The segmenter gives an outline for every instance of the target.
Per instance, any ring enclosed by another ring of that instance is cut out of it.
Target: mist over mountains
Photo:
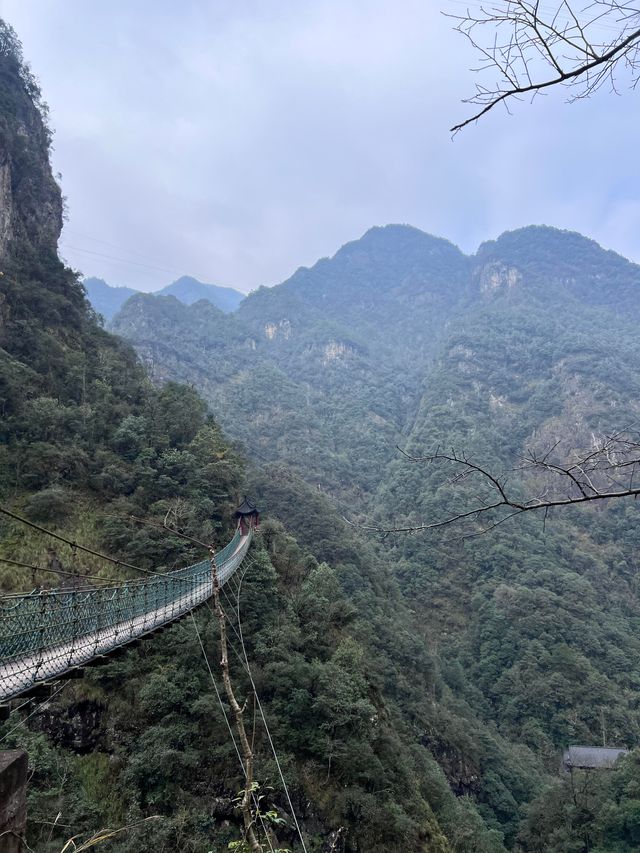
[[[193,277],[183,276],[154,293],[161,296],[171,295],[188,306],[202,298],[226,312],[235,311],[245,295],[234,289],[211,284],[202,283]],[[96,312],[104,317],[105,321],[109,322],[131,296],[139,292],[135,289],[123,286],[113,286],[101,279],[93,277],[83,279],[83,284],[86,290],[88,298]]]
[[[597,373],[622,348],[628,357],[637,352],[635,316],[640,308],[640,267],[578,234],[537,226],[510,232],[480,247],[475,256],[467,257],[452,244],[407,226],[375,228],[309,269],[301,269],[280,286],[259,289],[246,298],[235,313],[226,316],[212,306],[195,308],[141,294],[130,300],[113,320],[112,329],[133,343],[154,376],[196,383],[228,431],[253,447],[305,469],[316,481],[344,492],[372,489],[380,476],[379,457],[390,458],[398,441],[410,438],[434,380],[444,381],[443,365],[449,363],[446,384],[468,377],[466,406],[484,406],[491,419],[509,417],[512,425],[552,376],[557,381],[581,348]],[[589,428],[604,429],[607,414],[617,422],[622,413],[599,405],[591,411]],[[557,407],[568,386],[546,404]],[[245,395],[255,403],[250,412],[241,401]],[[470,338],[481,335],[482,347]],[[541,374],[528,376],[537,365]]]
[[[255,463],[279,462],[284,482],[293,473],[331,499],[340,514],[361,529],[397,583],[416,618],[415,629],[428,648],[437,650],[438,668],[446,686],[473,716],[493,726],[516,749],[531,750],[551,772],[565,743],[600,744],[625,745],[639,743],[640,640],[635,627],[640,616],[637,581],[640,543],[633,502],[551,514],[548,520],[521,517],[469,541],[455,534],[376,538],[366,528],[429,523],[479,504],[473,489],[460,492],[451,473],[408,461],[396,448],[418,457],[440,447],[452,448],[505,477],[522,494],[534,486],[521,463],[527,450],[569,455],[577,448],[593,448],[600,437],[637,422],[640,415],[640,267],[578,234],[537,226],[503,234],[469,258],[448,242],[402,225],[373,229],[310,269],[301,269],[281,285],[252,292],[234,314],[138,295],[114,319],[113,330],[132,342],[156,381],[179,380],[198,387],[228,434],[241,441]],[[471,758],[461,730],[441,721],[425,741],[442,762],[454,791],[472,791],[488,757]],[[577,814],[558,836],[558,816],[515,828],[506,810],[499,819],[507,848],[564,852],[582,832]],[[550,809],[556,795],[569,808],[569,790],[560,790],[533,808]],[[278,478],[269,489],[255,493],[269,507]],[[587,818],[593,828],[600,819],[601,799]],[[509,799],[520,786],[512,781],[501,791]],[[307,524],[288,519],[300,536]]]
[[[407,226],[378,227],[280,285],[217,305],[210,285],[183,278],[160,294],[133,293],[94,282],[84,287],[56,254],[64,214],[61,193],[52,176],[47,112],[12,29],[0,21],[0,219],[0,497],[12,514],[0,519],[0,584],[8,611],[17,593],[35,609],[66,569],[75,582],[106,584],[116,609],[122,585],[199,561],[229,539],[241,495],[254,495],[263,514],[241,585],[229,589],[230,672],[249,713],[258,692],[271,730],[256,722],[251,738],[256,770],[279,849],[302,850],[290,813],[295,809],[310,849],[324,853],[631,853],[640,847],[640,531],[635,503],[622,500],[515,519],[488,532],[379,536],[374,530],[441,519],[484,500],[472,484],[416,458],[436,447],[459,448],[524,494],[535,482],[520,462],[527,448],[564,454],[596,446],[600,437],[640,418],[640,268],[578,234],[537,226],[506,233],[467,257],[450,243]],[[245,849],[236,800],[245,778],[216,687],[219,634],[205,607],[147,642],[104,660],[33,708],[19,700],[0,723],[3,748],[26,750],[30,763],[27,834],[30,849],[55,853],[104,827],[115,827],[108,841],[115,852]],[[613,771],[559,774],[564,747],[605,744],[630,750]],[[52,534],[61,571],[49,563]],[[107,330],[96,320],[118,309]],[[76,637],[76,612],[65,623]]]

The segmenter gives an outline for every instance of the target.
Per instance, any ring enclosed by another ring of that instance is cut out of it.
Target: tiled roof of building
[[[236,516],[251,515],[258,513],[258,511],[255,502],[249,498],[245,496],[243,501],[236,511]]]
[[[563,763],[566,768],[589,769],[608,769],[613,768],[617,760],[623,755],[627,754],[628,750],[624,748],[613,748],[586,746],[569,746],[565,751],[563,757]]]

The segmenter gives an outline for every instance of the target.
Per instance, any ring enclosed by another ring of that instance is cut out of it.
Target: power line
[[[147,260],[152,260],[151,256],[138,251],[91,236],[82,233],[69,228],[65,226],[64,233],[74,234],[90,241],[105,245],[121,251],[136,255]],[[173,268],[166,266],[159,266],[155,264],[146,264],[149,268],[181,275],[186,275],[185,270]],[[109,259],[132,264],[145,266],[145,264],[127,259],[117,257],[104,253],[103,257]],[[59,245],[78,251],[89,253],[93,251],[84,248],[73,246],[69,244],[62,243]],[[202,278],[198,277],[198,280],[205,281],[209,281],[209,275]]]
[[[179,276],[188,276],[193,278],[202,283],[209,283],[210,276],[191,275],[183,269],[172,268],[115,256],[107,253],[76,246],[68,243],[61,242],[60,247],[116,262],[135,266]],[[98,242],[102,242],[115,248],[121,248],[125,251],[130,251],[105,241],[100,241],[95,238],[87,237],[87,239],[92,239]],[[232,289],[227,285],[212,285]],[[243,297],[247,295],[239,291]]]
[[[68,243],[60,242],[61,247],[94,255],[122,263],[140,266],[181,276],[187,276],[195,278],[202,283],[210,283],[211,276],[192,275],[184,269],[180,269],[149,263],[122,258],[105,253],[101,253],[83,247],[73,246]],[[150,260],[151,256],[138,251],[91,236],[66,227],[63,232],[78,236],[100,244]],[[225,284],[215,286],[233,290],[238,288]],[[244,298],[247,294],[242,291],[237,290]]]
[[[69,249],[102,258],[123,263],[173,274],[184,275],[184,271],[182,271],[171,268],[162,267],[128,259],[121,258],[108,254],[86,249],[68,244],[62,243],[59,245],[63,248]]]
[[[136,250],[133,250],[117,244],[79,232],[65,226],[63,234],[72,234],[91,241],[97,243],[131,254],[136,255],[147,260],[152,260],[150,256]]]

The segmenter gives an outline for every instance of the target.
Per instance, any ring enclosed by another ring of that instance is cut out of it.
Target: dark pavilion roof
[[[235,513],[237,517],[241,516],[258,515],[259,513],[255,502],[246,496],[245,495],[243,501],[237,509]]]
[[[612,769],[620,756],[628,754],[628,750],[624,748],[612,748],[585,746],[570,746],[565,751],[563,757],[563,763],[566,768],[591,769]]]

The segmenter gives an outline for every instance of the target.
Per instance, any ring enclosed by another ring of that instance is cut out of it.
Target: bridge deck
[[[185,615],[212,596],[213,586],[209,560],[190,567],[111,590],[104,596],[105,590],[46,593],[22,598],[2,615],[0,623],[0,701],[6,701],[40,682],[62,676],[70,669],[90,661]],[[226,583],[240,565],[247,551],[251,535],[237,535],[220,554],[222,558],[217,568],[220,585]],[[18,604],[27,599],[31,608],[26,616]],[[18,649],[31,646],[29,650],[21,654]],[[56,616],[60,629],[56,635]]]

